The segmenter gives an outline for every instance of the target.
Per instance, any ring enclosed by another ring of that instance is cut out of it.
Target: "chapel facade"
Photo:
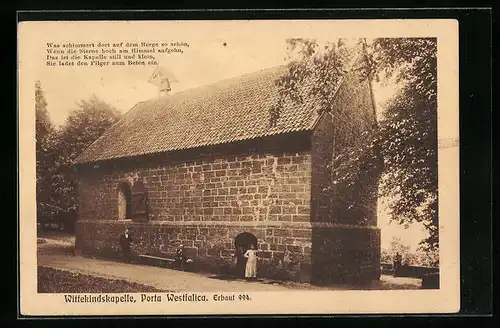
[[[376,205],[376,189],[353,211],[340,210],[335,198],[325,190],[331,184],[329,166],[334,150],[332,146],[341,134],[350,138],[372,128],[376,121],[371,86],[354,68],[344,76],[338,86],[332,108],[344,113],[343,120],[337,120],[326,111],[318,109],[314,100],[306,99],[302,104],[286,103],[274,125],[269,125],[269,109],[276,101],[278,94],[275,81],[287,68],[278,67],[139,103],[79,156],[74,163],[78,178],[78,219],[76,225],[76,248],[79,253],[113,258],[119,255],[118,236],[127,226],[135,239],[134,249],[135,253],[171,258],[181,243],[200,268],[217,273],[241,273],[242,254],[252,243],[258,247],[258,276],[309,282],[334,283],[378,279],[380,275],[380,230],[377,226]],[[376,181],[378,172],[370,173]]]

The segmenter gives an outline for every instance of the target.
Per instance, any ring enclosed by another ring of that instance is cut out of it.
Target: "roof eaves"
[[[86,157],[86,153],[88,149],[89,149],[95,144],[98,142],[108,134],[111,133],[112,129],[116,127],[122,120],[125,117],[129,115],[133,112],[142,104],[149,101],[143,101],[136,104],[116,122],[101,135],[88,146],[72,161],[72,165],[85,163],[85,160],[81,161],[82,157]]]
[[[309,127],[301,127],[299,128],[294,128],[285,130],[281,130],[261,135],[256,135],[239,138],[234,138],[230,140],[213,143],[204,143],[196,144],[186,147],[176,147],[164,150],[147,152],[135,154],[131,154],[127,156],[116,155],[112,155],[108,157],[99,157],[89,160],[84,159],[80,161],[73,163],[80,165],[93,163],[105,161],[116,160],[121,158],[125,158],[143,156],[149,156],[157,154],[173,152],[194,149],[204,147],[208,147],[212,146],[223,145],[235,142],[255,140],[256,139],[281,135],[290,134],[301,132],[311,131],[312,129]]]

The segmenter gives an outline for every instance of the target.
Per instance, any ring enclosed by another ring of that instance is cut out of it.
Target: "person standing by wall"
[[[120,237],[120,244],[123,254],[125,263],[131,263],[131,248],[132,238],[130,234],[130,230],[126,227],[124,232]]]
[[[400,275],[401,268],[402,264],[402,257],[400,253],[398,252],[397,252],[394,258],[393,267],[393,276],[396,277]]]
[[[252,243],[251,248],[246,251],[244,255],[247,259],[246,267],[245,272],[245,277],[247,280],[251,280],[256,279],[257,265],[257,257],[255,247]]]
[[[176,261],[179,268],[183,271],[184,269],[184,265],[186,262],[186,258],[184,245],[181,244],[177,249],[176,252]]]

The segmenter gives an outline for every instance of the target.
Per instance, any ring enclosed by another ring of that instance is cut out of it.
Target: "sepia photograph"
[[[215,313],[237,313],[241,308],[244,313],[298,313],[315,311],[303,303],[331,302],[331,313],[420,311],[459,310],[458,243],[458,101],[457,26],[454,21],[296,21],[22,22],[20,28],[19,70],[22,89],[20,139],[26,141],[25,178],[22,188],[31,195],[21,201],[21,218],[30,216],[20,226],[22,271],[37,297],[56,297],[32,311],[38,313],[148,313],[164,314]],[[279,299],[285,304],[301,297],[302,310],[296,305],[279,310]],[[426,299],[431,304],[412,307],[413,294],[416,303]],[[375,299],[396,297],[382,306]],[[178,308],[170,309],[160,303],[175,303]],[[273,303],[264,310],[266,294]],[[96,309],[115,306],[107,312]]]

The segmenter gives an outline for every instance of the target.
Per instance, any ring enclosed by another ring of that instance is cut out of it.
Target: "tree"
[[[381,263],[388,263],[392,264],[395,258],[396,253],[399,253],[402,257],[402,263],[413,266],[419,266],[430,267],[435,266],[438,261],[438,251],[424,251],[422,250],[412,251],[410,246],[403,243],[400,237],[393,236],[388,249],[382,249],[381,256]]]
[[[102,101],[94,95],[88,100],[82,100],[77,104],[77,108],[73,110],[58,133],[57,140],[57,152],[58,152],[56,165],[57,169],[54,176],[54,196],[57,200],[57,206],[62,209],[62,215],[69,216],[77,209],[76,180],[74,175],[72,165],[74,159],[97,139],[120,118],[121,114],[112,106]]]
[[[390,243],[389,249],[382,251],[381,258],[381,262],[390,263],[392,264],[398,252],[401,255],[403,263],[407,263],[415,266],[415,254],[411,253],[410,246],[403,243],[400,237],[393,237]]]
[[[342,77],[349,70],[358,70],[362,78],[370,80],[393,77],[401,87],[399,92],[388,104],[383,119],[378,122],[378,126],[361,129],[352,125],[347,129],[355,130],[355,136],[347,142],[340,142],[341,146],[335,145],[334,157],[330,166],[332,175],[331,187],[324,191],[344,189],[346,194],[352,193],[353,187],[365,172],[367,163],[375,163],[380,159],[384,160],[379,196],[387,196],[393,201],[389,204],[391,219],[401,224],[416,222],[422,222],[429,232],[429,238],[422,241],[422,247],[428,251],[438,250],[437,179],[437,58],[437,46],[436,39],[428,38],[381,38],[370,41],[362,39],[351,42],[341,39],[321,44],[314,40],[298,39],[289,40],[290,53],[288,70],[276,83],[281,96],[274,107],[270,111],[270,122],[278,120],[280,111],[286,101],[302,102],[304,96],[315,98],[319,111],[328,111],[335,118],[340,119],[339,114],[331,105]],[[359,60],[353,64],[352,59],[356,53],[360,54]],[[379,182],[376,178],[371,183],[378,186]],[[348,201],[355,202],[353,197]],[[354,204],[346,205],[351,208]]]
[[[54,172],[54,166],[55,132],[55,128],[51,122],[47,108],[47,102],[39,80],[35,84],[35,120],[36,156],[36,189],[37,211],[37,222],[49,220],[57,211],[57,207],[53,207],[52,194],[52,179]]]
[[[77,104],[78,108],[72,111],[61,130],[59,137],[60,141],[60,148],[62,152],[62,157],[66,164],[70,164],[84,150],[99,137],[120,118],[121,114],[112,106],[104,102],[94,95],[88,100],[82,100]]]
[[[402,224],[409,222],[422,222],[430,234],[421,244],[425,250],[432,252],[438,249],[439,245],[437,185],[438,187],[437,157],[437,43],[435,38],[405,38],[403,39],[376,39],[372,47],[373,61],[377,63],[376,70],[387,76],[395,76],[397,82],[403,85],[395,97],[388,103],[378,137],[381,142],[382,154],[385,160],[385,176],[381,185],[381,194],[394,200],[389,204],[391,218]]]

